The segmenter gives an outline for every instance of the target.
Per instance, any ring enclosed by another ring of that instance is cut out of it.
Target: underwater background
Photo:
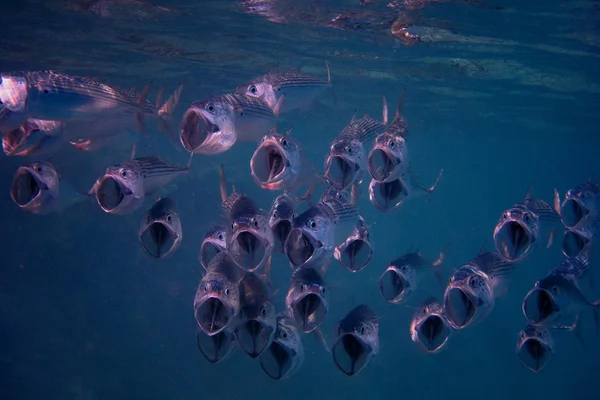
[[[203,271],[196,257],[205,232],[220,219],[219,165],[225,165],[229,181],[267,210],[276,194],[260,189],[250,177],[249,160],[256,146],[245,142],[220,156],[194,156],[191,173],[171,184],[171,196],[178,202],[183,223],[183,243],[174,256],[157,262],[141,251],[137,234],[145,208],[128,215],[112,216],[86,201],[60,213],[41,216],[23,212],[11,201],[9,190],[14,173],[21,164],[36,159],[0,156],[0,254],[0,398],[5,399],[165,399],[448,398],[477,399],[539,398],[595,399],[600,365],[600,337],[591,315],[582,315],[583,345],[572,332],[553,332],[556,350],[549,365],[537,374],[521,366],[515,352],[517,334],[526,324],[520,304],[533,283],[563,260],[559,245],[540,249],[528,260],[518,265],[509,290],[486,320],[467,330],[452,333],[446,349],[436,356],[424,353],[411,342],[408,328],[413,309],[387,304],[378,293],[377,280],[389,261],[412,247],[431,257],[451,243],[442,271],[444,278],[476,255],[487,240],[489,249],[494,227],[503,210],[522,200],[531,185],[534,195],[551,203],[554,187],[561,193],[591,177],[600,177],[600,3],[596,1],[523,1],[512,0],[391,2],[372,0],[303,1],[79,0],[20,0],[1,4],[0,71],[53,70],[95,78],[118,87],[139,89],[152,80],[151,99],[162,84],[168,93],[183,83],[184,91],[175,117],[176,125],[191,101],[226,91],[273,68],[295,68],[325,79],[329,63],[333,91],[325,93],[307,110],[283,115],[276,124],[281,131],[292,125],[294,135],[319,171],[331,141],[356,113],[380,117],[385,95],[392,115],[401,91],[407,90],[403,114],[409,124],[412,167],[425,184],[432,183],[443,168],[443,176],[431,199],[415,198],[394,214],[381,214],[362,197],[360,207],[370,225],[376,253],[367,268],[353,275],[333,261],[326,279],[332,285],[330,311],[322,330],[330,337],[334,322],[356,305],[366,303],[380,315],[380,352],[369,367],[355,377],[344,376],[312,335],[303,335],[305,358],[303,367],[289,379],[276,382],[262,372],[257,362],[238,351],[220,364],[209,364],[198,350],[192,302]],[[80,192],[87,192],[106,167],[130,158],[131,148],[83,152],[64,146],[50,161]],[[151,131],[136,150],[139,155],[158,154],[183,166],[190,156],[177,141]],[[273,256],[272,279],[278,290],[275,306],[282,310],[291,272],[283,254]],[[392,34],[399,18],[422,39],[414,40]],[[444,288],[432,287],[440,298]]]

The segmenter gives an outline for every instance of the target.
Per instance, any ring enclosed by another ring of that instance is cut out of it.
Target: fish
[[[107,136],[98,136],[90,138],[80,138],[69,142],[76,150],[94,152],[104,149],[121,150],[133,148],[141,139],[139,133],[129,130],[128,130]]]
[[[299,200],[287,192],[283,193],[274,199],[269,214],[269,225],[273,234],[274,240],[274,250],[284,253],[284,244],[288,236],[292,229],[293,221],[297,216],[296,210]]]
[[[567,229],[563,232],[563,239],[561,245],[561,250],[564,256],[568,258],[573,258],[583,254],[587,254],[592,250],[594,233],[591,229]]]
[[[209,230],[205,235],[203,242],[202,242],[198,258],[202,266],[206,269],[212,259],[218,254],[226,250],[226,237],[227,229],[225,225],[217,225]]]
[[[141,247],[147,254],[156,259],[163,259],[172,255],[180,246],[182,239],[182,223],[179,214],[179,208],[174,200],[167,197],[158,200],[147,213],[144,218],[139,232],[139,236]]]
[[[213,336],[233,326],[233,322],[239,314],[240,310],[240,294],[238,286],[239,278],[238,274],[239,270],[228,252],[221,252],[212,259],[206,270],[206,273],[199,284],[194,299],[194,315],[197,322],[203,332],[210,336]]]
[[[553,221],[558,221],[560,217],[553,209],[550,205],[543,200],[530,198],[529,191],[524,201],[516,204],[507,210],[504,211],[495,227],[493,237],[496,250],[502,257],[511,262],[520,262],[529,257],[536,245],[540,232],[540,220]]]
[[[96,181],[89,194],[95,196],[98,204],[107,214],[128,214],[140,207],[146,197],[153,194],[177,177],[189,171],[190,165],[183,167],[172,164],[155,155],[135,158],[107,168],[105,174]]]
[[[261,354],[259,358],[262,370],[270,377],[275,380],[283,380],[292,376],[302,367],[304,359],[304,350],[300,334],[293,322],[286,314],[277,316],[277,328],[272,342],[266,351]]]
[[[589,258],[587,254],[582,254],[576,257],[565,259],[544,278],[536,282],[534,286],[526,295],[522,304],[523,313],[530,324],[536,326],[548,326],[554,328],[571,330],[577,332],[579,320],[581,313],[589,309],[593,310],[597,329],[600,321],[600,299],[593,301],[588,300],[579,287],[579,281],[591,271]]]
[[[443,174],[443,169],[441,169],[435,182],[429,188],[421,186],[412,172],[408,172],[393,180],[386,182],[378,182],[374,179],[371,179],[368,190],[369,200],[376,209],[385,213],[390,213],[398,210],[411,198],[415,198],[424,194],[430,196],[436,188]]]
[[[198,332],[196,337],[197,341],[197,345],[202,355],[211,363],[215,364],[223,361],[229,357],[233,353],[236,348],[236,343],[235,338],[230,329],[225,329],[214,335],[210,336],[201,330]]]
[[[495,299],[501,295],[510,275],[514,270],[514,265],[495,252],[480,253],[478,256],[454,272],[444,294],[444,311],[448,321],[453,328],[459,330],[480,322],[490,314],[495,305]]]
[[[592,179],[588,179],[583,183],[570,190],[566,193],[564,201],[560,204],[560,198],[555,188],[555,209],[560,215],[565,226],[571,229],[577,229],[590,228],[595,224],[597,219],[600,215],[599,213],[600,205],[600,184]]]
[[[294,193],[302,187],[308,187],[308,196],[316,185],[324,181],[314,168],[303,155],[301,147],[290,135],[291,127],[284,134],[278,133],[273,129],[263,137],[262,141],[254,153],[250,161],[250,166],[252,177],[262,189],[273,190],[286,190]]]
[[[50,155],[54,153],[60,149],[64,143],[62,132],[63,128],[63,123],[59,121],[50,121],[29,119],[18,128],[10,131],[2,137],[2,144],[4,153],[8,156],[25,156],[40,157]]]
[[[336,323],[333,345],[331,350],[335,364],[345,374],[349,376],[354,376],[366,368],[373,360],[379,352],[379,319],[373,310],[367,305],[361,304],[353,309],[342,319]]]
[[[226,235],[227,249],[238,266],[246,271],[253,272],[265,265],[271,256],[274,244],[274,238],[265,212],[258,207],[252,199],[234,190],[229,196],[227,194],[224,167],[220,167],[220,184],[223,212],[228,223]]]
[[[554,340],[549,330],[543,327],[529,325],[520,331],[517,338],[516,352],[521,364],[533,372],[539,372],[548,364],[554,352]]]
[[[327,81],[323,80],[296,70],[291,70],[280,72],[271,71],[266,74],[255,78],[237,88],[235,92],[241,94],[251,97],[264,99],[264,100],[274,112],[285,113],[298,109],[307,110],[317,97],[327,89],[331,87],[331,78],[328,64],[326,62],[327,74]]]
[[[442,307],[434,298],[430,298],[423,302],[422,306],[416,309],[410,324],[410,332],[412,341],[427,353],[434,354],[442,350],[445,346],[450,336],[451,332],[450,328]]]
[[[284,244],[284,251],[290,262],[292,269],[303,265],[319,267],[333,255],[335,247],[339,245],[349,237],[358,222],[359,212],[354,205],[341,199],[335,198],[328,201],[321,201],[296,217],[293,222],[293,227]]]
[[[325,171],[324,177],[332,187],[339,191],[341,191],[351,186],[355,182],[359,182],[362,178],[366,170],[366,157],[364,145],[377,135],[385,132],[387,121],[385,115],[387,115],[387,109],[384,102],[384,123],[380,122],[365,114],[362,118],[358,119],[352,118],[351,122],[344,128],[332,143],[325,161],[324,171]]]
[[[367,168],[370,175],[374,181],[381,183],[389,182],[399,178],[409,171],[410,161],[406,141],[409,132],[407,123],[401,113],[404,103],[405,91],[403,91],[399,100],[394,119],[384,132],[377,136],[367,158]]]
[[[210,155],[220,154],[230,149],[237,141],[248,142],[259,142],[265,134],[275,127],[278,112],[274,112],[267,104],[262,97],[256,98],[237,93],[228,93],[214,96],[207,100],[193,102],[185,113],[181,121],[179,137],[181,143],[186,150],[191,153]]]
[[[439,282],[441,279],[440,269],[446,254],[447,249],[443,249],[440,253],[437,259],[432,262],[422,256],[418,250],[414,252],[410,250],[402,256],[390,262],[385,271],[383,272],[378,281],[379,291],[385,301],[394,304],[416,305],[421,306],[423,299],[416,298],[424,292],[421,288],[428,274],[434,272]]]
[[[73,205],[88,199],[88,197],[79,193],[67,182],[63,179],[52,164],[47,161],[39,161],[22,165],[18,169],[14,176],[10,189],[10,194],[13,201],[23,210],[34,214],[43,215],[57,212],[59,213]]]
[[[272,302],[273,294],[267,282],[270,266],[270,260],[264,275],[260,275],[250,272],[246,272],[243,276],[239,284],[241,308],[239,321],[234,328],[234,334],[239,345],[251,358],[257,358],[271,345],[276,331],[276,312]]]
[[[351,272],[355,273],[365,268],[369,263],[373,255],[373,244],[370,237],[369,226],[361,215],[351,235],[340,245],[334,249],[334,258],[339,261],[341,265]]]
[[[322,323],[329,311],[329,298],[327,285],[323,279],[323,270],[304,266],[298,268],[293,271],[291,279],[291,284],[286,297],[286,308],[290,317],[302,332],[307,333],[314,331]]]

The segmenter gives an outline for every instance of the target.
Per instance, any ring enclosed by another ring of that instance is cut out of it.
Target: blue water
[[[275,23],[258,14],[248,14],[237,1],[154,0],[48,1],[25,0],[1,5],[0,71],[52,69],[75,75],[91,76],[114,86],[142,88],[149,80],[154,82],[152,97],[161,84],[170,92],[182,83],[185,89],[175,118],[177,122],[191,101],[224,92],[272,68],[296,68],[325,78],[325,60],[330,65],[334,93],[324,93],[310,109],[284,115],[277,123],[282,130],[290,126],[313,163],[321,170],[328,145],[356,112],[380,117],[382,95],[394,109],[401,90],[406,89],[405,117],[411,129],[408,144],[414,169],[425,184],[433,182],[442,167],[445,173],[431,199],[413,198],[401,211],[386,216],[376,211],[363,195],[359,206],[370,224],[376,253],[368,268],[353,275],[334,262],[326,277],[332,286],[330,312],[322,330],[331,337],[334,323],[356,305],[366,302],[380,315],[380,352],[369,367],[352,379],[339,372],[329,355],[311,335],[304,335],[305,359],[302,369],[287,381],[274,382],[241,350],[218,365],[209,364],[198,351],[192,303],[202,270],[196,258],[204,233],[219,221],[218,167],[225,164],[229,181],[267,210],[276,193],[261,190],[250,177],[248,162],[256,146],[244,142],[223,155],[194,157],[190,176],[176,181],[171,188],[183,221],[183,243],[173,257],[155,262],[140,250],[137,232],[147,205],[128,216],[107,215],[94,204],[81,203],[59,214],[40,216],[22,212],[7,195],[15,170],[33,158],[0,156],[0,230],[2,263],[0,269],[0,399],[161,399],[336,398],[505,399],[509,398],[596,399],[600,346],[591,315],[583,315],[584,347],[571,332],[555,332],[555,353],[548,367],[536,374],[521,366],[515,354],[517,333],[526,325],[520,303],[534,282],[563,260],[559,246],[541,247],[532,258],[518,265],[507,295],[499,299],[492,314],[480,324],[452,334],[446,349],[438,355],[426,355],[411,342],[408,329],[413,309],[386,304],[378,293],[377,279],[389,261],[415,245],[427,256],[452,243],[443,268],[444,279],[475,255],[487,240],[490,249],[493,229],[503,210],[522,200],[531,184],[534,196],[551,201],[554,187],[562,193],[590,177],[600,177],[598,129],[600,122],[600,9],[597,1],[522,1],[504,0],[421,2],[424,7],[388,6],[389,1],[307,1],[297,6],[290,0],[270,1],[276,15],[286,17],[286,23]],[[87,153],[64,147],[50,160],[66,180],[85,193],[108,166],[129,158],[130,148]],[[184,165],[189,154],[153,130],[140,144],[138,155],[157,154]],[[391,23],[400,15],[414,25],[434,29],[411,46],[391,35]],[[276,305],[282,310],[291,272],[283,255],[274,256],[272,278],[278,289]],[[339,30],[326,22],[345,11],[359,12],[358,21]]]

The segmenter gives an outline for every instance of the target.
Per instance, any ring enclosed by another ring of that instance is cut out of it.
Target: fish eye
[[[524,218],[526,222],[530,222],[531,220],[531,218],[529,214],[525,214],[525,217]]]
[[[297,215],[296,213],[292,213],[292,219],[296,219]]]
[[[252,218],[251,222],[254,227],[254,228],[258,228],[259,226],[258,220],[256,218]]]
[[[284,339],[287,339],[288,337],[288,336],[287,332],[283,330],[281,333],[281,337]]]
[[[421,309],[423,310],[421,310],[423,314],[426,314],[427,312],[427,308],[425,307],[423,308]]]
[[[410,272],[410,268],[406,265],[404,266],[402,266],[401,271],[404,273],[408,274]]]
[[[213,103],[208,103],[206,106],[206,110],[210,112],[210,113],[214,113],[215,111],[215,107]]]
[[[170,214],[166,216],[168,217],[166,218],[169,223],[173,222],[172,221],[172,217]]]
[[[220,239],[220,241],[224,240],[223,234],[221,233],[219,233],[217,237],[219,241]]]
[[[300,287],[300,291],[302,292],[306,291],[306,286],[305,284],[301,284]]]
[[[390,140],[389,145],[389,147],[393,149],[394,147],[395,149],[396,144],[394,140]]]
[[[224,294],[227,296],[231,295],[230,294],[230,290],[227,286],[224,290]]]
[[[319,288],[320,294],[323,295],[326,293],[326,288],[322,286],[322,287]]]
[[[279,211],[275,210],[272,215],[273,218],[278,218],[278,212]]]
[[[123,169],[122,171],[121,169],[120,175],[125,178],[126,176],[127,178],[127,171]]]
[[[479,283],[477,277],[471,277],[468,282],[469,286],[471,286],[473,288],[477,288]]]
[[[205,293],[209,291],[210,289],[210,284],[208,283],[206,283],[204,287],[204,291]]]
[[[342,333],[342,329],[341,325],[338,324],[337,327],[337,335],[341,335]]]
[[[256,94],[258,91],[257,87],[255,85],[251,85],[250,87],[249,85],[248,91],[253,94]]]
[[[236,228],[236,224],[234,223],[232,223],[231,228],[234,232]]]
[[[283,147],[287,148],[288,144],[288,143],[287,139],[283,138],[285,139],[282,139],[281,143]]]
[[[42,169],[43,170],[41,165],[38,165],[36,168],[36,170],[38,173],[42,173]]]
[[[266,317],[268,313],[268,311],[267,307],[263,307],[261,310],[261,315],[262,317]]]
[[[553,286],[552,288],[552,292],[556,294],[560,293],[559,292],[559,290],[558,286]]]
[[[366,333],[366,326],[365,328],[364,324],[361,324],[358,330],[361,335],[365,335]]]
[[[348,146],[345,149],[345,150],[348,154],[352,154],[353,150],[352,151],[352,147]]]
[[[310,220],[309,223],[309,225],[311,229],[315,229],[317,226],[317,225],[316,221],[312,220]]]
[[[524,339],[526,335],[525,336],[525,332],[521,331],[519,336],[520,336],[521,339]]]
[[[536,332],[536,336],[540,338],[544,337],[543,336],[543,332],[541,330],[537,330]]]

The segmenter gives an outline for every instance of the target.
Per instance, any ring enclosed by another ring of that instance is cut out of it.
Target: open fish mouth
[[[27,168],[19,168],[13,180],[10,191],[11,196],[14,202],[20,207],[24,207],[37,200],[43,191],[48,189],[47,185],[40,180],[38,176]]]
[[[345,189],[352,184],[356,175],[356,171],[360,168],[357,164],[347,158],[340,156],[330,156],[327,161],[325,171],[325,177],[331,186],[337,190],[340,191]]]
[[[567,228],[573,228],[582,221],[588,212],[587,208],[576,199],[569,199],[564,202],[562,207],[561,214],[564,223]]]
[[[126,195],[130,195],[132,192],[117,179],[110,176],[105,176],[98,187],[96,193],[97,202],[104,211],[109,213],[114,211],[124,202]]]
[[[252,358],[257,358],[264,352],[271,343],[273,339],[274,332],[274,328],[256,319],[250,319],[237,326],[235,330],[235,335],[238,343],[243,350]]]
[[[273,341],[267,350],[260,355],[260,363],[263,370],[268,376],[275,380],[281,380],[288,376],[294,367],[294,361],[297,356],[297,352],[278,341]]]
[[[303,297],[296,301],[292,306],[292,316],[299,328],[306,333],[313,331],[315,329],[321,324],[328,312],[328,311],[321,296],[320,296],[315,293],[308,293]]]
[[[552,352],[550,347],[539,339],[531,337],[526,339],[518,348],[517,354],[521,363],[527,368],[534,372],[538,372],[546,366],[550,358]]]
[[[206,332],[201,331],[197,333],[197,345],[200,351],[207,360],[212,363],[218,363],[227,357],[235,348],[235,339],[233,334],[227,330],[223,330],[217,334],[210,336],[205,333]]]
[[[409,283],[404,276],[393,268],[388,268],[382,275],[379,280],[379,291],[383,298],[388,302],[397,304],[404,300],[404,294],[409,285]]]
[[[373,252],[371,245],[367,241],[360,239],[356,239],[343,245],[343,249],[339,249],[340,257],[340,263],[351,272],[358,272],[367,266],[371,259]]]
[[[187,110],[182,119],[180,127],[180,141],[186,150],[193,153],[202,149],[202,145],[206,142],[208,137],[221,131],[220,130],[219,126],[215,125],[200,112],[192,108]]]
[[[233,238],[230,252],[233,259],[240,268],[252,272],[262,265],[268,255],[267,252],[267,247],[263,239],[254,232],[249,230],[244,230],[236,233],[236,234]]]
[[[338,338],[332,349],[334,361],[340,370],[349,376],[353,376],[365,368],[369,364],[373,354],[371,346],[366,343],[354,334],[346,333]]]
[[[407,197],[408,192],[402,179],[398,178],[388,182],[377,182],[376,180],[372,180],[369,186],[369,199],[374,206],[381,211],[386,212],[390,212],[399,208],[404,202]]]
[[[448,321],[453,328],[460,329],[467,327],[473,320],[477,311],[477,306],[474,300],[465,291],[458,287],[453,287],[448,290],[444,298],[444,307]]]
[[[523,301],[523,312],[527,320],[533,325],[541,325],[547,323],[555,314],[559,312],[559,308],[551,294],[547,290],[536,288],[534,288],[526,295]]]
[[[260,184],[267,184],[281,178],[285,171],[288,162],[285,154],[278,145],[268,142],[264,142],[255,152],[251,160],[251,167],[252,173],[259,183]]]
[[[390,178],[396,167],[399,162],[399,160],[395,157],[390,156],[387,152],[376,147],[369,155],[367,163],[367,167],[372,178],[378,182],[384,182]]]
[[[313,243],[313,238],[305,233],[302,229],[293,229],[289,234],[284,244],[284,251],[290,261],[295,267],[299,267],[303,265],[312,258],[315,253],[317,247]]]
[[[417,332],[418,334],[418,338],[423,347],[429,352],[435,352],[441,349],[444,344],[445,344],[450,333],[450,329],[441,316],[433,314],[427,317],[421,324]]]
[[[22,128],[16,128],[18,129],[13,129],[2,135],[2,144],[4,153],[8,156],[20,155],[19,150],[22,150],[22,145],[26,142],[27,136]]]
[[[494,238],[496,249],[506,260],[513,261],[521,260],[527,256],[532,246],[532,241],[530,231],[519,221],[509,220],[500,227],[496,232]]]
[[[209,336],[215,335],[222,331],[230,324],[234,314],[233,310],[224,303],[220,298],[212,296],[204,300],[197,308],[195,312],[195,317],[201,329]]]
[[[199,259],[202,266],[206,269],[213,258],[218,254],[226,250],[225,248],[211,241],[204,240],[201,246]]]
[[[145,252],[154,258],[159,259],[167,257],[173,253],[178,240],[178,236],[168,224],[162,221],[154,221],[142,229],[140,236],[141,245]]]
[[[272,226],[272,230],[275,242],[275,249],[280,252],[284,252],[284,245],[289,235],[292,230],[292,222],[288,220],[279,220]]]
[[[582,252],[586,249],[589,243],[590,239],[589,239],[577,231],[567,229],[564,233],[562,242],[561,249],[564,255],[569,258],[578,256]]]

